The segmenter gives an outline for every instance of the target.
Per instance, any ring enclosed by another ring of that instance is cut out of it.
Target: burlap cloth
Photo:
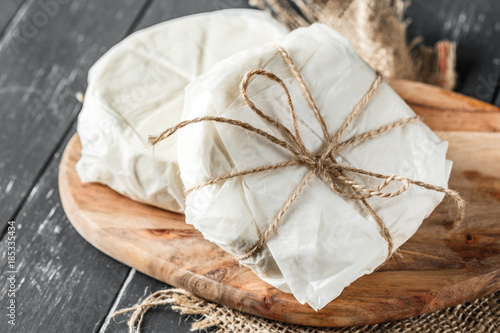
[[[399,78],[420,81],[450,89],[454,87],[456,81],[455,62],[455,43],[442,41],[431,47],[423,45],[420,38],[407,43],[405,34],[408,22],[403,22],[403,12],[409,2],[397,0],[250,0],[252,5],[269,11],[280,21],[292,29],[318,22],[329,25],[348,37],[360,55],[374,68],[388,78]],[[352,328],[322,329],[287,324],[245,314],[227,307],[206,301],[180,289],[171,289],[163,291],[161,304],[169,306],[182,314],[193,315],[197,318],[192,325],[192,330],[205,329],[217,332],[351,332],[500,332],[500,292],[488,296],[465,304],[396,322]],[[151,304],[142,308],[143,314],[156,306]]]
[[[163,304],[171,304],[172,309],[186,315],[198,315],[192,325],[192,331],[204,329],[218,333],[236,333],[241,332],[250,333],[254,332],[317,333],[335,332],[356,333],[381,332],[393,333],[406,332],[437,332],[447,333],[456,332],[479,333],[485,332],[496,333],[500,332],[500,292],[476,300],[472,302],[463,304],[436,312],[410,318],[400,321],[358,327],[325,329],[300,326],[273,321],[243,313],[224,306],[209,302],[180,289],[163,290]]]
[[[408,43],[406,36],[406,28],[409,22],[403,19],[404,10],[409,5],[409,1],[393,0],[250,0],[250,4],[270,12],[281,22],[292,29],[316,22],[327,24],[347,37],[360,55],[375,69],[387,78],[398,78],[419,81],[449,89],[455,87],[456,79],[455,65],[456,47],[455,43],[447,41],[441,41],[432,46],[423,45],[421,38],[417,38]]]

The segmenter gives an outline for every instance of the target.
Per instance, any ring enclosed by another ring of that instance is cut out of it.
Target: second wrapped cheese
[[[335,31],[323,25],[314,25],[308,28],[301,28],[274,43],[286,52],[285,56],[275,47],[269,45],[244,51],[221,62],[187,86],[183,118],[222,117],[240,121],[286,141],[281,130],[252,110],[240,91],[240,82],[249,70],[262,69],[283,80],[283,86],[269,76],[257,75],[250,77],[246,88],[248,99],[257,109],[286,127],[294,134],[288,101],[294,106],[297,120],[297,128],[306,150],[314,156],[323,152],[327,144],[321,123],[315,115],[302,85],[285,58],[287,54],[304,80],[331,136],[335,136],[377,78],[376,73],[356,53],[346,39]],[[338,296],[344,288],[361,276],[372,272],[389,257],[388,243],[377,221],[358,200],[339,195],[324,179],[313,174],[291,206],[287,208],[280,225],[269,236],[262,248],[241,262],[268,283],[286,292],[292,292],[300,303],[306,302],[318,310]],[[244,255],[256,244],[310,171],[307,165],[298,163],[287,167],[249,174],[218,181],[189,192],[186,202],[186,220],[203,233],[204,237],[235,256]],[[442,141],[422,122],[414,122],[404,126],[398,126],[373,137],[334,151],[336,163],[342,166],[345,173],[361,187],[376,188],[382,180],[348,170],[360,169],[383,175],[399,175],[446,188],[452,164],[446,160],[447,143]],[[195,187],[215,178],[242,171],[294,160],[298,157],[259,134],[231,124],[209,121],[201,121],[181,129],[178,138],[178,157],[182,180],[186,188]],[[408,240],[443,198],[443,194],[410,184],[407,190],[393,197],[372,196],[366,200],[386,226],[395,249]],[[355,137],[399,120],[415,117],[414,113],[384,81],[365,104],[362,111],[342,133],[339,143],[346,142]],[[377,188],[387,192],[396,191],[401,184],[393,183]],[[283,87],[289,90],[290,102]]]
[[[179,122],[183,108],[184,89],[191,80],[208,70],[217,62],[240,51],[263,44],[286,34],[287,30],[267,13],[248,9],[231,9],[205,13],[175,19],[135,33],[112,48],[90,69],[88,86],[82,111],[79,116],[78,131],[82,144],[82,156],[76,167],[82,182],[100,182],[135,200],[181,213],[184,208],[184,196],[178,168],[175,140],[158,148],[155,155],[147,146],[148,135],[160,132],[164,127]]]

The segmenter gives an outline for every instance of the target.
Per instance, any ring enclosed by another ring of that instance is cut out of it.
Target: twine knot
[[[319,156],[318,155],[314,156],[311,154],[306,154],[308,155],[303,155],[297,156],[298,165],[299,164],[300,164],[306,167],[310,170],[312,171],[319,176],[326,170],[328,170],[328,169],[331,164],[330,164]]]
[[[262,248],[273,231],[280,226],[286,213],[314,174],[339,195],[347,199],[359,202],[378,225],[381,236],[387,241],[389,258],[394,251],[392,237],[385,224],[366,200],[373,197],[388,198],[399,196],[408,190],[410,184],[449,195],[454,200],[458,207],[458,214],[455,220],[456,225],[463,220],[465,212],[464,202],[456,191],[418,181],[399,175],[384,175],[338,163],[336,159],[337,152],[346,147],[356,145],[387,132],[395,128],[419,121],[419,117],[412,117],[398,120],[370,131],[352,137],[344,141],[340,141],[341,137],[358,116],[372,98],[383,81],[381,75],[377,74],[376,78],[367,92],[356,105],[336,133],[332,136],[302,76],[286,51],[278,46],[274,46],[294,75],[300,86],[322,129],[325,143],[320,154],[314,154],[307,149],[302,140],[298,127],[294,106],[288,88],[282,80],[273,73],[263,69],[257,69],[246,72],[241,84],[241,94],[248,107],[255,113],[274,127],[282,134],[282,138],[273,135],[248,123],[233,119],[221,117],[206,116],[184,121],[169,129],[156,137],[150,137],[150,142],[153,146],[170,136],[183,127],[200,122],[217,122],[236,126],[259,135],[272,143],[289,151],[295,157],[289,161],[239,171],[216,177],[185,191],[186,195],[195,190],[226,180],[241,176],[300,165],[305,167],[309,170],[294,191],[285,202],[268,228],[261,233],[258,241],[245,253],[234,258],[238,260],[244,260],[249,258]],[[278,121],[261,111],[248,97],[247,91],[250,80],[253,76],[262,76],[275,82],[282,88],[286,98],[292,122],[293,132]],[[370,188],[353,180],[347,173],[382,179],[381,183],[374,188]],[[383,191],[392,183],[400,183],[399,187],[392,191]]]
[[[314,163],[313,168],[318,175],[319,175],[326,170],[326,168],[325,161],[319,156],[315,156],[313,161]]]

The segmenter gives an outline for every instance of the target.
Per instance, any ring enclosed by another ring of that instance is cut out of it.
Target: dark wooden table
[[[85,92],[87,72],[91,65],[113,45],[134,31],[180,16],[233,7],[248,7],[247,1],[241,0],[106,0],[4,0],[0,5],[0,215],[2,220],[0,252],[2,267],[0,282],[2,299],[1,306],[0,332],[126,332],[124,318],[117,321],[110,316],[115,310],[131,305],[151,292],[168,287],[121,264],[101,253],[80,237],[67,220],[59,199],[57,177],[61,154],[68,140],[75,132],[76,118],[82,105],[75,99],[75,92]],[[500,44],[500,4],[497,0],[414,0],[406,14],[412,21],[408,30],[409,38],[421,34],[429,45],[444,37],[458,42],[458,59],[459,83],[456,90],[470,96],[499,105]],[[157,310],[148,315],[145,326],[147,332],[189,332],[189,323],[171,310],[161,311]],[[9,241],[15,235],[15,267],[9,267]],[[8,304],[15,299],[15,327],[8,323]],[[8,221],[14,221],[15,230],[9,227]],[[12,284],[15,296],[9,293]]]

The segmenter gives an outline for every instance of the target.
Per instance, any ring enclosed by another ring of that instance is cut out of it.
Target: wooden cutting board
[[[350,326],[392,321],[437,310],[475,299],[500,289],[500,109],[467,97],[422,84],[404,81],[392,81],[391,84],[419,115],[423,115],[427,124],[444,140],[450,141],[448,158],[455,161],[449,186],[458,190],[467,202],[466,220],[460,227],[450,228],[454,208],[452,204],[442,203],[423,224],[418,231],[401,249],[404,257],[389,261],[374,273],[361,278],[345,289],[340,296],[318,312],[297,302],[291,294],[284,293],[263,282],[247,268],[241,266],[228,254],[202,237],[198,231],[184,222],[184,216],[135,202],[99,184],[81,184],[74,167],[80,156],[81,144],[76,135],[67,146],[60,165],[59,184],[62,203],[69,219],[79,233],[98,249],[119,261],[161,281],[187,290],[206,299],[252,314],[280,321],[315,326]]]

